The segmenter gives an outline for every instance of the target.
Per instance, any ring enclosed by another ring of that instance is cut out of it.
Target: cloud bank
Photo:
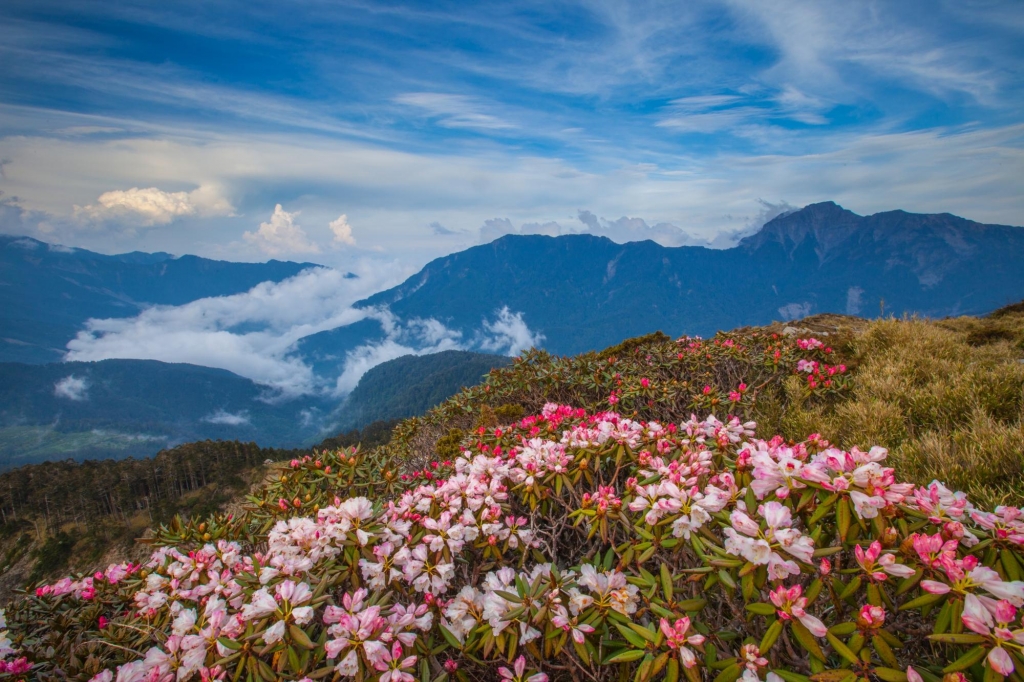
[[[367,262],[358,277],[348,277],[340,271],[324,268],[311,268],[279,283],[263,282],[244,294],[200,299],[181,306],[153,306],[133,318],[88,320],[85,328],[68,345],[66,360],[92,361],[113,358],[149,359],[188,363],[225,369],[272,388],[285,397],[316,392],[320,384],[311,369],[292,353],[296,342],[307,335],[349,324],[365,318],[371,311],[352,308],[352,304],[370,294],[395,283],[393,275],[387,276],[388,268]]]
[[[369,368],[406,354],[420,355],[454,349],[474,349],[513,355],[543,342],[543,333],[530,331],[522,314],[502,307],[470,333],[450,328],[435,319],[400,319],[386,308],[355,308],[353,304],[369,295],[398,283],[394,268],[378,262],[365,261],[357,278],[329,268],[311,268],[279,283],[265,282],[242,294],[202,299],[178,306],[154,306],[131,318],[91,319],[67,347],[66,361],[95,361],[114,358],[145,359],[185,363],[225,369],[271,389],[269,400],[293,398],[302,395],[342,395],[351,391]],[[369,318],[379,322],[386,338],[351,349],[339,363],[338,376],[319,376],[297,351],[298,342],[309,335],[346,326]],[[83,379],[68,377],[55,386],[56,395],[74,400],[85,399],[87,387]],[[206,418],[213,423],[237,425],[239,415],[218,412]]]

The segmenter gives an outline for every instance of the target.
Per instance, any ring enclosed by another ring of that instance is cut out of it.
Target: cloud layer
[[[311,268],[279,283],[265,282],[242,294],[202,299],[180,306],[155,306],[132,318],[88,320],[85,330],[69,343],[65,361],[94,361],[113,358],[149,359],[223,368],[269,388],[268,400],[289,399],[304,394],[341,396],[352,390],[367,370],[385,361],[409,354],[420,355],[452,349],[472,349],[514,355],[543,341],[543,333],[531,331],[521,314],[502,307],[470,333],[448,327],[434,319],[401,320],[385,308],[354,308],[353,303],[396,282],[385,274],[390,270],[380,262],[365,262],[358,278],[327,268]],[[296,353],[298,341],[307,336],[368,319],[378,322],[386,338],[351,349],[340,359],[336,376],[318,376],[305,359]],[[84,380],[71,376],[57,383],[55,394],[73,400],[85,400],[87,387]],[[213,423],[238,425],[242,416],[219,412],[206,418]]]
[[[202,299],[180,306],[155,306],[132,318],[89,320],[84,331],[68,344],[67,360],[91,361],[112,358],[150,359],[223,368],[267,386],[286,396],[317,392],[320,383],[305,362],[291,354],[297,341],[308,335],[365,319],[369,312],[351,307],[353,303],[393,282],[378,265],[366,267],[359,277],[351,278],[338,271],[325,268],[309,269],[279,283],[265,282],[242,294]]]

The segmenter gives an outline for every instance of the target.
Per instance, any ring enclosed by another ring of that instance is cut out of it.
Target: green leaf
[[[678,659],[672,657],[668,662],[664,682],[678,682],[679,672],[679,668]]]
[[[292,640],[300,646],[308,650],[315,649],[317,646],[300,627],[293,623],[288,626],[288,630]]]
[[[640,649],[645,649],[647,644],[645,639],[631,629],[632,628],[618,623],[614,623],[615,627],[630,644]]]
[[[1021,579],[1022,573],[1020,565],[1012,551],[1008,550],[1004,550],[1000,552],[1000,559],[1010,581],[1016,581]]]
[[[906,673],[900,670],[884,667],[876,667],[874,670],[875,675],[885,682],[907,682],[907,677]]]
[[[892,666],[899,666],[899,663],[889,645],[882,637],[876,635],[872,637],[872,643],[876,652],[885,663]]]
[[[839,599],[846,600],[855,594],[861,586],[862,580],[859,575],[854,577],[839,596]]]
[[[643,657],[646,652],[642,650],[626,650],[614,655],[604,661],[604,665],[608,665],[616,663],[627,663],[636,661]]]
[[[795,637],[802,647],[815,657],[822,661],[826,660],[825,655],[817,641],[807,628],[798,620],[791,620],[791,629]]]
[[[840,639],[830,632],[826,632],[826,637],[833,649],[849,662],[855,664],[859,662],[857,655],[844,643]]]
[[[812,526],[818,522],[828,511],[837,500],[839,495],[833,494],[819,505],[815,512],[808,520],[808,526]]]
[[[783,630],[783,624],[781,620],[777,620],[771,624],[765,633],[760,643],[759,648],[762,654],[764,654],[771,649]]]
[[[217,641],[224,647],[233,651],[237,651],[242,648],[242,644],[232,639],[225,637],[219,637]]]
[[[449,645],[458,650],[461,650],[463,645],[451,631],[442,624],[439,623],[438,625],[444,638]]]
[[[948,596],[944,594],[936,594],[926,593],[901,605],[897,610],[901,611],[918,608],[934,604],[944,599]]]
[[[770,616],[776,613],[776,609],[773,605],[766,603],[754,603],[745,605],[746,610],[758,615]]]
[[[660,574],[663,593],[666,601],[672,602],[674,591],[673,578],[671,572],[666,564],[662,562],[660,570]]]
[[[812,682],[810,678],[801,674],[781,669],[774,669],[773,672],[787,682]]]
[[[651,643],[656,643],[657,635],[648,628],[642,625],[635,623],[630,623],[629,626],[632,630]]]
[[[837,524],[839,537],[842,542],[845,542],[850,530],[851,518],[851,514],[849,502],[845,497],[838,501],[837,512]]]
[[[844,622],[833,626],[828,630],[833,634],[839,636],[848,636],[856,632],[857,628],[856,624],[852,622]]]
[[[676,605],[679,610],[686,612],[693,612],[702,610],[707,603],[705,599],[699,598],[680,601]]]
[[[823,671],[812,675],[810,679],[814,682],[842,682],[848,679],[856,679],[856,675],[852,671],[844,669],[836,669]]]
[[[943,668],[943,673],[949,673],[962,671],[981,661],[986,656],[988,651],[985,647],[978,645],[969,650],[954,662]]]
[[[743,672],[741,668],[737,663],[734,663],[724,669],[714,678],[714,682],[735,682],[735,680],[739,679]]]

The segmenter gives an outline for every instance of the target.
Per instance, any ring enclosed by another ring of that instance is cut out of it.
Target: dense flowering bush
[[[0,633],[1,678],[116,681],[353,679],[391,682],[598,680],[855,680],[1017,679],[1024,670],[1024,627],[1017,612],[1024,604],[1024,515],[1014,507],[981,510],[937,481],[922,487],[898,480],[882,448],[840,450],[816,434],[799,443],[756,439],[754,422],[710,417],[666,424],[553,404],[508,426],[477,428],[463,441],[459,455],[410,473],[379,454],[342,450],[291,461],[253,500],[253,512],[161,528],[150,560],[40,586],[9,607],[10,633]],[[800,349],[819,356],[794,372],[829,376],[823,343]],[[714,403],[715,389],[705,392],[711,406],[743,403],[749,390],[739,381],[734,395]],[[619,396],[650,389],[641,376]]]
[[[94,637],[120,656],[118,668],[92,671],[95,680],[282,679],[444,680],[647,679],[825,679],[934,680],[951,671],[997,679],[1024,668],[1024,631],[1017,612],[1024,603],[1020,564],[1024,522],[1019,509],[980,510],[938,482],[922,488],[897,480],[883,449],[841,451],[816,436],[798,444],[752,439],[754,424],[710,418],[669,425],[631,421],[611,412],[593,414],[553,404],[509,427],[479,430],[454,462],[438,463],[389,499],[340,497],[311,515],[278,518],[262,543],[246,537],[156,549],[146,566],[116,565],[101,573],[36,589],[34,609],[94,609]],[[327,463],[295,461],[290,470],[320,470],[361,457],[344,451]],[[2,652],[31,644],[32,632],[23,629]],[[45,673],[55,661],[35,660],[33,672]],[[6,675],[25,674],[26,662]]]

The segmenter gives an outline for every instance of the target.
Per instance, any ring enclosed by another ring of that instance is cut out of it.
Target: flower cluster
[[[94,680],[285,679],[351,678],[386,682],[437,679],[572,680],[577,670],[595,681],[630,675],[639,682],[663,678],[799,681],[832,669],[884,680],[939,679],[944,671],[1009,675],[1024,669],[1022,515],[1015,507],[986,512],[937,482],[921,487],[899,480],[883,448],[841,450],[816,435],[801,443],[754,438],[756,425],[736,417],[696,419],[665,424],[549,403],[536,415],[467,433],[457,456],[416,476],[391,476],[387,494],[358,495],[344,489],[399,468],[391,461],[372,471],[353,451],[288,463],[282,470],[290,485],[312,487],[345,470],[331,498],[314,505],[298,494],[299,505],[256,507],[238,523],[239,537],[202,543],[158,546],[145,566],[113,565],[106,572],[41,586],[29,598],[35,610],[88,609],[93,638],[111,644],[111,669],[96,673]],[[47,660],[25,658],[18,675],[45,668]],[[905,633],[927,628],[931,644]],[[0,633],[0,653],[14,654],[5,635]],[[807,351],[828,350],[811,338]]]

